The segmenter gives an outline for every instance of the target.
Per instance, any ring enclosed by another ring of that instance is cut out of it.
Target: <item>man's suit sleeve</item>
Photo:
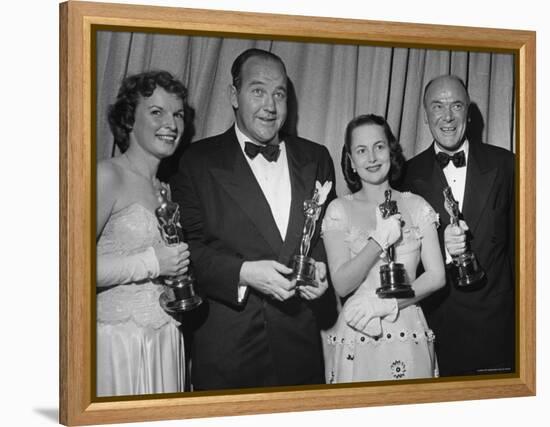
[[[182,226],[185,232],[185,237],[190,248],[192,267],[195,273],[198,292],[231,305],[238,305],[238,285],[241,267],[244,260],[233,253],[216,247],[216,241],[206,242],[204,230],[204,223],[205,213],[202,209],[200,185],[207,185],[204,175],[205,166],[198,157],[191,154],[184,153],[178,172],[171,181],[171,185],[174,201],[180,205]]]
[[[326,292],[318,299],[311,301],[313,310],[320,328],[325,330],[333,326],[338,316],[336,299],[336,295],[330,279],[325,248],[321,236],[321,224],[327,207],[332,200],[336,198],[335,184],[335,174],[333,162],[326,147],[322,147],[322,155],[319,162],[318,179],[321,184],[327,181],[332,181],[332,188],[324,204],[316,226],[316,230],[311,252],[311,257],[317,261],[324,262],[327,267],[327,273],[329,282],[329,286]]]
[[[326,255],[321,237],[321,224],[327,207],[334,198],[336,198],[335,183],[335,174],[333,162],[327,149],[323,145],[320,158],[318,163],[319,167],[318,166],[317,180],[322,184],[328,181],[332,181],[332,187],[324,204],[323,204],[321,213],[317,222],[311,251],[311,255],[315,260],[325,262],[326,264]]]

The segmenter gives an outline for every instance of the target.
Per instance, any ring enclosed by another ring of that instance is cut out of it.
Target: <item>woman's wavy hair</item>
[[[389,144],[390,152],[390,160],[391,164],[389,174],[389,178],[390,184],[398,182],[400,178],[405,159],[402,153],[402,149],[385,118],[374,114],[364,114],[356,117],[349,122],[346,128],[344,145],[342,151],[341,166],[346,183],[351,192],[356,192],[362,188],[362,183],[358,174],[354,172],[351,163],[351,150],[352,134],[355,129],[364,125],[377,125],[382,127]]]
[[[188,133],[192,131],[192,125],[194,112],[187,102],[188,93],[186,88],[181,81],[177,80],[167,71],[160,70],[158,71],[150,71],[128,76],[122,82],[115,102],[108,107],[108,120],[114,139],[116,145],[122,153],[128,149],[129,143],[129,135],[133,127],[135,119],[135,112],[141,97],[146,98],[151,96],[157,87],[161,87],[167,92],[175,95],[183,101],[184,115],[184,131],[179,142],[186,141],[188,137]]]

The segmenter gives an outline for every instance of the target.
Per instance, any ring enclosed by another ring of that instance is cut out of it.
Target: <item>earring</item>
[[[355,168],[352,167],[352,172],[355,173],[357,172]]]

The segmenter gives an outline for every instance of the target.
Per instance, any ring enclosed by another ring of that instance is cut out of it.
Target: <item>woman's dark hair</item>
[[[167,92],[175,95],[182,100],[184,111],[184,131],[181,139],[185,139],[184,135],[192,129],[193,111],[187,102],[188,91],[183,84],[172,76],[168,71],[150,71],[128,76],[123,80],[116,99],[115,103],[109,106],[108,111],[108,120],[115,144],[117,145],[121,152],[125,152],[129,145],[129,134],[133,127],[135,119],[135,112],[141,96],[146,98],[151,96],[157,87],[161,87]]]
[[[351,154],[352,133],[357,128],[364,125],[377,125],[382,127],[389,144],[390,152],[390,160],[391,164],[389,174],[389,179],[390,183],[395,183],[400,179],[402,168],[405,162],[401,146],[393,134],[389,125],[383,117],[372,114],[368,114],[358,116],[351,120],[346,128],[344,145],[342,151],[341,165],[344,177],[351,192],[356,192],[362,188],[362,183],[358,174],[353,171],[350,158]]]

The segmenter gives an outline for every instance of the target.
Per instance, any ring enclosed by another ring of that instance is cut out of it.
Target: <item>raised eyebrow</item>
[[[248,86],[251,87],[256,86],[260,86],[264,87],[267,86],[267,83],[261,80],[254,80],[250,82],[249,82]],[[287,88],[285,86],[281,85],[282,86],[278,86],[273,90],[275,91],[279,91],[277,90],[284,91],[285,93],[287,92]]]
[[[263,81],[259,80],[253,80],[249,82],[248,86],[252,87],[253,86],[264,86],[267,84]]]

